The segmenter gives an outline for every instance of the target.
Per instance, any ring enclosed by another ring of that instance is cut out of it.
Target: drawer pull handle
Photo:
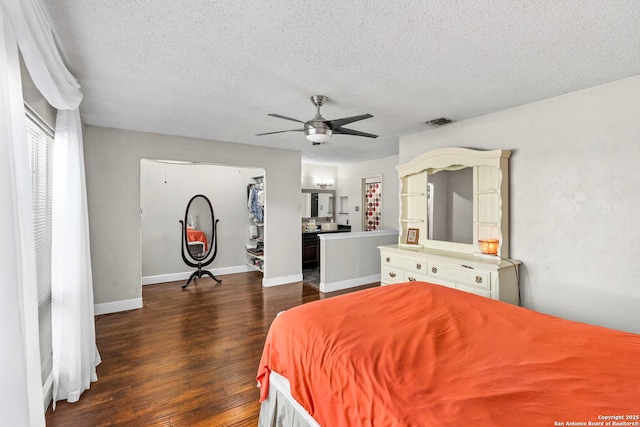
[[[420,270],[422,266],[421,263],[417,263],[416,265],[416,269],[419,270]]]
[[[415,281],[417,280],[413,277],[409,277],[408,280],[411,281]]]
[[[390,261],[390,257],[386,257],[386,262],[389,263]]]
[[[475,279],[476,283],[482,283],[483,281],[483,280],[482,276],[476,276]]]
[[[435,274],[435,272],[436,274],[438,270],[437,267],[432,267],[431,272]]]
[[[389,275],[390,277],[395,278],[396,276],[397,275],[393,272],[390,272]]]

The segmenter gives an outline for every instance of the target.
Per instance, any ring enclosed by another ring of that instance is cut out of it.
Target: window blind
[[[52,177],[54,133],[51,127],[47,124],[29,107],[25,106],[27,121],[27,131],[32,179],[33,208],[38,290],[39,316],[39,329],[42,383],[44,383],[52,368],[51,294],[51,248],[52,214]]]

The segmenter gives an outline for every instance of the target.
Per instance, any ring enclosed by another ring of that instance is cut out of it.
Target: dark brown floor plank
[[[181,282],[143,286],[144,305],[142,309],[96,317],[96,340],[103,362],[97,369],[99,381],[93,383],[77,403],[58,402],[56,412],[49,408],[46,413],[47,426],[93,426],[256,426],[259,407],[255,376],[268,328],[278,312],[305,303],[373,286],[378,284],[324,295],[311,287],[298,283],[266,288],[261,287],[262,275],[253,272],[221,276],[224,282],[220,285],[207,278],[198,280],[183,291]]]

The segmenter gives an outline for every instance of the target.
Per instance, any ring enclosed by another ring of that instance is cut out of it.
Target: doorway
[[[363,197],[362,222],[362,231],[373,231],[382,229],[382,174],[362,178],[362,193]]]
[[[140,198],[142,285],[187,280],[192,271],[183,261],[181,257],[182,228],[179,221],[184,220],[186,207],[190,199],[197,194],[203,194],[211,200],[216,219],[220,220],[217,227],[218,251],[215,261],[209,268],[216,274],[226,274],[250,271],[246,254],[246,247],[250,242],[250,222],[247,203],[247,187],[253,177],[264,174],[264,169],[256,168],[151,159],[142,159],[140,165]]]

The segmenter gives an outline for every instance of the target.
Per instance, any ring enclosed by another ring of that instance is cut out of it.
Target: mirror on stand
[[[184,219],[179,221],[183,230],[182,235],[181,251],[183,260],[186,264],[197,269],[189,278],[187,282],[181,287],[184,289],[189,285],[191,281],[204,275],[211,277],[215,282],[222,283],[208,270],[201,269],[212,263],[216,256],[217,252],[217,239],[216,232],[218,220],[215,219],[211,203],[207,197],[203,195],[197,195],[192,197],[187,206]]]

